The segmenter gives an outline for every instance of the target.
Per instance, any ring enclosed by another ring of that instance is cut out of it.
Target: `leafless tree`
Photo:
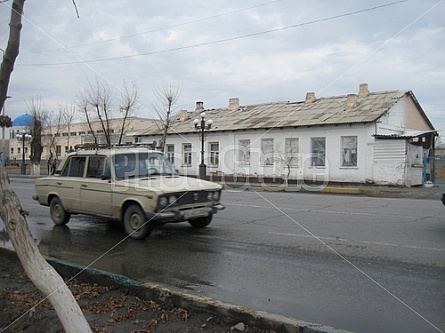
[[[58,136],[59,138],[63,127],[66,123],[63,117],[64,106],[58,105],[56,111],[48,111],[44,120],[44,125],[46,128],[46,136],[42,138],[42,142],[43,146],[48,147],[49,157],[52,158],[57,158],[58,153],[56,147],[58,140]]]
[[[31,174],[36,175],[40,175],[40,168],[41,156],[43,151],[42,138],[42,128],[46,118],[46,113],[42,106],[41,98],[37,99],[33,98],[27,105],[28,110],[32,117],[32,123],[30,131],[31,137],[31,148],[30,159],[32,168],[31,170]]]
[[[76,108],[72,105],[73,106],[59,106],[59,112],[61,119],[61,121],[65,128],[67,133],[68,133],[66,147],[68,147],[68,149],[71,149],[70,143],[71,129],[71,125],[75,117],[76,112]]]
[[[78,102],[80,110],[84,117],[94,141],[95,146],[100,143],[100,138],[97,134],[99,129],[106,144],[110,148],[113,144],[113,129],[111,128],[112,120],[117,119],[115,111],[119,111],[123,118],[119,117],[122,122],[118,144],[121,144],[123,132],[128,125],[127,121],[134,110],[138,97],[138,91],[134,83],[130,89],[125,83],[120,95],[121,100],[116,103],[115,98],[116,94],[111,85],[104,80],[96,78],[95,82],[88,82],[85,89],[79,94]]]
[[[128,121],[129,117],[131,117],[135,110],[135,106],[137,102],[139,97],[138,90],[133,82],[130,88],[129,88],[125,81],[121,92],[120,110],[123,116],[120,132],[119,136],[118,145],[121,145],[122,143],[123,134],[125,133],[128,126]]]
[[[17,196],[10,187],[8,175],[4,166],[0,163],[0,203],[0,216],[4,223],[9,237],[20,261],[30,279],[48,298],[58,315],[66,332],[92,332],[77,302],[61,277],[55,270],[41,255],[30,231],[26,219],[26,213],[23,209]],[[0,111],[7,97],[8,88],[15,61],[19,53],[20,43],[20,36],[22,25],[22,17],[25,0],[13,0],[9,27],[10,31],[7,48],[4,53],[0,71]]]
[[[292,169],[293,168],[298,166],[298,138],[286,138],[284,146],[284,151],[281,146],[275,146],[274,153],[274,160],[282,165],[285,172],[284,176],[285,180],[285,185],[287,188],[290,177]]]
[[[161,133],[161,139],[158,147],[163,152],[165,147],[167,137],[171,122],[172,117],[174,110],[174,106],[178,100],[180,96],[181,88],[179,83],[170,82],[168,83],[164,81],[159,85],[155,87],[154,92],[156,98],[156,102],[153,106],[161,122],[157,123],[159,129]]]

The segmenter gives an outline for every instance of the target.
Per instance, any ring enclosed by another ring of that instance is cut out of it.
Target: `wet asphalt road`
[[[28,222],[43,254],[85,266],[89,266],[128,276],[133,279],[166,283],[229,302],[356,332],[439,332],[445,330],[445,222],[443,216],[444,207],[437,200],[396,199],[302,193],[266,192],[223,192],[223,201],[227,209],[216,215],[210,227],[200,230],[192,229],[187,223],[166,225],[157,229],[146,241],[127,240],[122,229],[118,224],[83,216],[74,216],[65,228],[53,226],[46,207],[39,206],[30,198],[33,193],[32,179],[12,179],[11,183],[24,208],[30,211]]]

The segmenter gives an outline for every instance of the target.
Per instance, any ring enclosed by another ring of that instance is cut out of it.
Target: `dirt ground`
[[[250,327],[232,318],[223,318],[207,313],[196,313],[180,308],[165,308],[161,305],[153,301],[141,299],[118,287],[113,288],[74,281],[68,284],[70,289],[81,307],[93,331],[98,333],[121,332],[143,333],[184,332],[244,332],[273,333],[274,331],[263,330],[257,327]],[[15,254],[0,248],[0,333],[25,332],[65,332],[54,310],[51,305],[34,286],[29,280]]]

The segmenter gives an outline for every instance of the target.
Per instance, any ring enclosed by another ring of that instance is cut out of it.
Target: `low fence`
[[[423,170],[423,183],[432,183],[435,185],[445,185],[445,156],[433,156],[429,157],[424,157]]]

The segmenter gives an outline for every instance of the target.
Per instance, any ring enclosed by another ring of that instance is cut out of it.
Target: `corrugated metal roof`
[[[389,91],[385,92],[371,92],[365,98],[358,95],[348,95],[320,98],[308,103],[302,102],[276,102],[242,106],[236,111],[230,111],[226,108],[204,110],[206,114],[206,119],[213,119],[212,131],[231,131],[249,129],[262,129],[330,125],[374,122],[383,115],[409,91]],[[181,121],[179,116],[171,122],[171,129],[168,133],[189,133],[194,131],[193,119],[200,118],[200,113],[188,112],[189,119]],[[150,135],[158,135],[160,131],[158,126],[154,125],[138,133],[139,136]]]
[[[386,139],[403,139],[414,138],[424,136],[431,134],[435,134],[438,132],[434,130],[430,130],[428,131],[411,131],[401,134],[394,133],[388,134],[374,134],[373,136],[377,138]]]

